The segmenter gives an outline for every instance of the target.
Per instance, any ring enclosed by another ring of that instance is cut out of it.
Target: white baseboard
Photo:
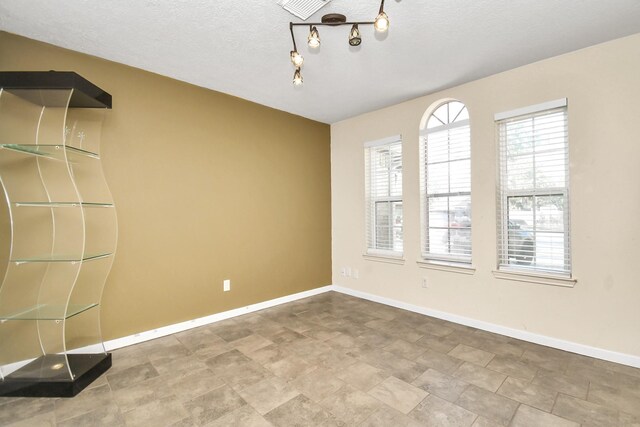
[[[507,327],[466,317],[430,309],[392,299],[344,287],[333,285],[330,290],[402,309],[472,327],[526,341],[587,356],[635,367],[640,369],[640,357],[633,355],[612,351],[564,340],[517,329]]]
[[[104,342],[107,351],[113,350],[135,344],[181,332],[198,327],[261,310],[312,296],[331,291],[333,287],[332,285],[326,286],[290,295],[254,304],[199,318],[163,327]]]

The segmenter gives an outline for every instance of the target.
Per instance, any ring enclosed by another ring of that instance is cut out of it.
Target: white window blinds
[[[422,258],[432,260],[471,263],[471,220],[470,131],[468,110],[463,103],[452,101],[439,106],[428,119],[426,129],[421,132],[420,142],[421,166],[422,222]]]
[[[570,276],[571,270],[569,220],[569,175],[567,118],[566,99],[496,115],[499,143],[499,183],[497,191],[498,211],[497,225],[498,231],[498,249],[499,269],[517,270],[548,273]]]
[[[378,141],[370,142],[365,144],[365,166],[366,230],[367,250],[368,254],[387,254],[393,256],[401,256],[403,251],[403,211],[402,188],[402,144],[400,135]]]

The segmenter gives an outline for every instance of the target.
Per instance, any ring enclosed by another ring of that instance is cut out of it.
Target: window
[[[402,144],[400,135],[365,144],[366,202],[367,254],[401,256],[403,251],[403,211],[402,188]]]
[[[426,129],[422,129],[420,138],[422,213],[422,258],[429,260],[471,263],[471,190],[470,167],[470,131],[468,110],[462,102],[452,101],[441,105],[427,118]]]
[[[568,177],[568,143],[566,98],[514,111],[496,115],[499,143],[498,230],[498,269],[549,273],[570,276],[571,270],[570,259]]]

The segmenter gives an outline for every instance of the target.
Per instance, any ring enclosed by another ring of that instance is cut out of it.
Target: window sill
[[[363,254],[363,259],[370,261],[387,263],[401,265],[405,264],[405,259],[400,255],[396,256],[383,254],[367,253]]]
[[[462,274],[473,275],[476,270],[472,265],[468,265],[453,263],[441,262],[425,260],[418,260],[417,263],[420,268],[423,268],[437,270],[451,272]]]
[[[492,270],[493,276],[499,279],[518,281],[532,283],[554,286],[573,288],[577,282],[578,279],[566,277],[537,274],[533,274],[518,272],[499,270]]]

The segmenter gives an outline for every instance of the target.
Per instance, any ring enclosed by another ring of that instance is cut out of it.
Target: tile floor
[[[640,426],[640,370],[549,348],[331,292],[115,351],[113,368],[73,399],[0,398],[0,425],[23,426],[193,426],[475,426]]]

